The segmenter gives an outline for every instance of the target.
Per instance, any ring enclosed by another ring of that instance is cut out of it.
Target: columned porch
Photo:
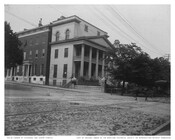
[[[82,77],[88,80],[91,79],[98,79],[98,77],[103,77],[104,75],[104,64],[105,66],[104,59],[104,51],[88,45],[84,44],[77,44],[79,45],[74,45],[74,49],[73,64],[73,73],[77,78]]]

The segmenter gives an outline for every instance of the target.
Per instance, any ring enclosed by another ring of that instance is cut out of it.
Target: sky
[[[70,4],[62,5],[55,4],[53,5],[20,5],[6,4],[4,8],[5,20],[10,23],[11,27],[14,32],[18,32],[24,30],[24,28],[30,29],[36,27],[37,27],[40,18],[42,18],[43,25],[48,24],[63,15],[66,17],[76,15],[108,33],[109,37],[109,41],[113,44],[114,40],[118,39],[122,44],[126,44],[135,43],[151,56],[152,58],[166,56],[170,53],[170,17],[170,10],[171,6],[167,4],[159,5],[119,5],[115,4],[101,5],[84,5],[68,5]]]

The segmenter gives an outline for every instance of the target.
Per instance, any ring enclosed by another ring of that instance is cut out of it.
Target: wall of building
[[[32,75],[35,75],[34,70],[35,63],[37,65],[36,74],[36,76],[40,76],[41,74],[41,65],[44,64],[43,74],[45,77],[46,73],[46,63],[47,57],[48,41],[48,32],[42,32],[44,33],[36,34],[32,35],[19,38],[19,39],[22,43],[23,50],[26,54],[26,59],[24,59],[24,63],[26,61],[31,61],[32,67]],[[38,57],[36,57],[36,50],[38,50]],[[45,50],[44,57],[43,54],[43,48]],[[20,67],[20,72],[18,73],[22,73],[22,69]],[[32,51],[32,55],[31,53]]]
[[[55,42],[56,40],[56,32],[59,32],[60,34],[60,39],[58,40],[65,40],[65,33],[68,28],[70,31],[70,37],[68,38],[74,38],[75,34],[74,36],[74,25],[75,27],[74,22],[70,22],[72,23],[66,23],[61,25],[55,26],[52,27],[52,42]]]
[[[49,84],[52,85],[53,85],[53,80],[56,80],[56,85],[62,85],[63,80],[67,80],[67,82],[69,82],[72,75],[73,58],[73,44],[69,43],[65,44],[60,44],[52,45],[51,49],[50,66],[50,73]],[[67,67],[67,78],[63,78],[63,68],[64,64],[65,64],[69,65]],[[53,78],[54,69],[54,65],[57,65],[57,78]],[[65,48],[68,48],[68,56],[66,59],[64,56],[64,52]],[[56,49],[60,50],[58,52],[58,58],[55,58],[55,49]]]
[[[75,23],[75,30],[77,34],[74,35],[79,37],[84,36],[97,36],[97,32],[100,32],[100,35],[106,35],[108,34],[95,27],[90,24],[86,23],[88,22],[81,21],[80,23]],[[88,31],[85,31],[85,25],[88,26]]]
[[[97,36],[97,32],[99,32],[101,36],[102,35],[107,35],[107,33],[90,24],[89,23],[84,21],[80,19],[78,19],[82,21],[79,23],[75,22],[71,22],[62,24],[55,26],[52,27],[52,42],[55,42],[56,40],[56,33],[59,32],[60,34],[60,39],[58,40],[65,40],[65,33],[68,28],[70,31],[70,39],[72,38],[86,36]],[[85,26],[89,27],[88,28],[87,32],[86,30],[85,32]],[[64,22],[64,19],[63,20]]]

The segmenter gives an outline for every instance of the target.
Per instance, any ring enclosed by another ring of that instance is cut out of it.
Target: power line
[[[111,8],[108,7],[108,9],[112,12],[116,14],[121,18],[119,19],[123,19],[121,20],[130,27],[131,30],[132,28],[132,32],[133,30],[135,34],[142,39],[142,40],[153,48],[157,51],[158,51],[162,54],[163,54],[162,51],[155,47],[153,46],[155,45],[153,45],[147,40],[139,33],[138,32],[133,26],[130,22],[129,24],[129,21],[121,15],[119,11],[115,8],[115,9],[111,6],[110,5]]]
[[[63,12],[62,12],[56,8],[51,5],[48,5],[48,7],[60,13],[62,16],[66,14],[64,13],[63,15]]]
[[[144,45],[140,43],[137,42],[139,41],[137,41],[129,35],[126,33],[119,27],[114,23],[113,22],[113,21],[101,12],[100,12],[101,14],[99,15],[101,15],[106,19],[107,19],[110,24],[111,22],[111,25],[117,28],[117,29],[128,37],[132,39],[130,40],[134,40],[136,44],[137,43],[140,44],[143,48]],[[156,54],[158,54],[158,52],[155,52],[152,50],[149,49],[151,48],[145,47]],[[99,10],[97,8],[96,9],[99,13]],[[159,55],[160,55],[160,54],[159,53]]]
[[[100,19],[102,23],[105,23],[109,25],[110,27],[111,25],[110,24],[105,21],[107,20],[102,19],[99,15],[98,13],[100,12],[94,11],[94,15],[95,13],[99,19]],[[130,40],[132,42],[130,39],[131,38],[129,38],[126,36],[125,36],[119,32],[118,33],[125,38],[127,38],[127,40]],[[108,28],[112,30],[110,31],[114,31],[110,28]],[[92,11],[94,9],[93,7]],[[112,27],[115,29],[113,26]],[[108,27],[108,26],[107,25],[107,27]]]
[[[37,27],[37,25],[32,23],[32,22],[29,21],[14,14],[10,12],[5,10],[6,13],[17,18],[17,19],[22,20],[22,21],[31,25],[34,27]]]

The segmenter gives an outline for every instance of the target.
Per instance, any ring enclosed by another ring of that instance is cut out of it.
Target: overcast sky
[[[61,16],[66,16],[76,15],[94,25],[107,32],[109,36],[109,39],[113,45],[114,40],[117,39],[122,43],[129,43],[134,42],[139,46],[153,58],[163,56],[170,53],[170,5],[5,5],[5,20],[9,22],[14,32],[18,32],[23,30],[25,28],[29,29],[37,27],[40,18],[42,18],[43,24],[47,24],[55,20]]]

